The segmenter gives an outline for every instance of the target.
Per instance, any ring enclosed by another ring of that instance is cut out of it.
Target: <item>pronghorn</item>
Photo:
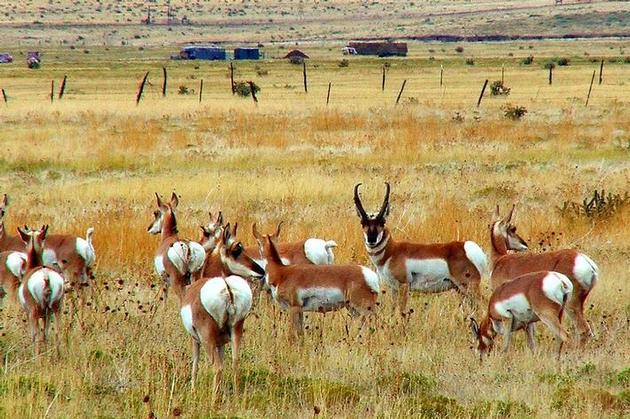
[[[209,213],[210,221],[207,225],[200,225],[201,230],[201,234],[199,242],[202,246],[206,252],[206,256],[213,252],[216,246],[220,240],[223,230],[223,216],[220,210],[217,217],[213,222],[214,217],[213,217],[212,213]]]
[[[400,311],[405,314],[409,290],[424,292],[442,292],[454,288],[465,295],[471,295],[478,300],[481,277],[486,273],[488,262],[483,250],[473,241],[425,244],[395,241],[385,224],[390,208],[389,201],[390,185],[386,182],[386,192],[382,206],[377,215],[369,216],[364,209],[358,191],[360,183],[354,187],[354,202],[361,221],[367,252],[379,275],[398,295]]]
[[[60,321],[59,317],[64,294],[64,277],[54,269],[43,266],[44,243],[47,235],[48,226],[44,225],[40,230],[18,229],[19,234],[27,247],[26,252],[27,256],[26,271],[18,291],[19,300],[27,314],[30,325],[35,354],[39,353],[38,340],[45,345],[47,341],[50,322],[54,316],[55,323],[56,343],[58,354],[60,341],[59,337]],[[41,330],[39,324],[40,318],[44,322]]]
[[[4,291],[3,294],[8,293],[11,299],[17,300],[17,290],[23,277],[26,272],[27,258],[27,254],[23,252],[13,251],[0,252],[0,288]],[[0,295],[0,299],[4,296]]]
[[[95,260],[95,253],[92,241],[94,231],[94,227],[88,227],[85,239],[71,235],[54,234],[48,235],[45,244],[43,255],[43,261],[44,265],[56,269],[62,273],[67,283],[72,286],[76,285],[80,289],[85,286],[89,285],[89,281],[93,278],[93,267]],[[9,202],[8,197],[5,193],[3,200],[0,204],[0,251],[7,250],[13,250],[24,251],[24,244],[18,236],[9,236],[5,234],[4,229],[3,218],[6,213],[6,208]]]
[[[167,293],[169,287],[173,287],[174,291],[178,297],[182,301],[185,289],[192,281],[199,278],[205,259],[205,250],[199,243],[189,240],[179,239],[175,211],[179,201],[177,196],[173,191],[170,203],[163,202],[160,196],[156,192],[158,210],[154,211],[154,219],[147,229],[149,233],[154,235],[161,234],[161,242],[155,254],[154,265],[157,273],[165,282],[164,292]]]
[[[377,299],[379,291],[378,275],[374,271],[359,265],[317,265],[307,264],[285,265],[275,243],[275,237],[279,231],[280,225],[275,235],[265,235],[264,249],[267,260],[267,282],[275,301],[282,307],[290,310],[292,336],[299,337],[303,335],[303,312],[322,312],[335,311],[346,307],[354,317],[362,315],[364,321],[366,315],[375,313]]]
[[[23,242],[19,236],[14,236],[8,235],[5,229],[4,222],[4,217],[6,213],[6,209],[9,204],[9,199],[7,194],[4,194],[1,202],[0,203],[0,252],[5,251],[10,251],[10,250],[23,252],[25,247]]]
[[[508,351],[512,332],[521,329],[526,329],[528,336],[528,345],[533,352],[535,350],[534,323],[540,320],[560,339],[558,351],[559,356],[564,342],[569,341],[569,336],[561,324],[563,311],[573,291],[573,285],[567,276],[559,272],[547,271],[540,271],[524,274],[504,283],[493,292],[489,302],[487,314],[479,326],[473,317],[470,324],[474,337],[477,341],[477,350],[481,356],[491,350],[497,333],[505,335],[504,353]],[[507,328],[504,327],[504,319],[510,322]]]
[[[278,243],[277,248],[285,265],[303,264],[330,265],[334,263],[334,254],[332,249],[338,246],[334,240],[325,240],[317,238],[307,238],[309,239],[294,242],[284,243]],[[264,245],[265,238],[258,232],[256,223],[252,224],[252,232],[258,244],[258,248],[250,248],[246,250],[249,255],[255,259],[259,259]],[[278,238],[281,222],[276,233],[272,236],[276,239]],[[264,259],[261,263],[265,263]]]
[[[568,277],[573,285],[573,293],[566,307],[567,314],[573,321],[580,338],[580,343],[584,344],[588,338],[592,334],[590,326],[583,316],[584,305],[585,301],[598,279],[599,270],[596,264],[586,255],[575,250],[571,249],[540,253],[523,252],[528,248],[526,243],[516,232],[516,227],[510,223],[514,215],[514,206],[507,217],[502,219],[497,206],[493,222],[490,227],[490,231],[492,250],[491,257],[492,263],[491,288],[495,289],[505,282],[529,272],[547,270],[560,272]],[[509,253],[508,250],[515,250],[519,253]]]
[[[193,349],[191,384],[194,389],[198,365],[200,347],[202,342],[209,356],[213,360],[215,373],[213,388],[214,399],[216,399],[221,383],[222,377],[224,346],[230,339],[232,343],[233,375],[235,393],[238,389],[238,362],[240,342],[242,338],[244,320],[250,312],[252,304],[252,292],[247,283],[240,275],[261,277],[266,273],[261,267],[243,252],[242,244],[233,238],[229,223],[225,228],[215,250],[206,261],[212,268],[213,277],[205,278],[195,282],[186,292],[180,313],[185,327],[192,337]]]

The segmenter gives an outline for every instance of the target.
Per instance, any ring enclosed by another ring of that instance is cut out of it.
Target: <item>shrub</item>
[[[472,58],[467,58],[465,61],[466,65],[472,65],[470,66],[474,65],[474,59]]]
[[[519,120],[523,118],[528,111],[524,106],[513,105],[511,104],[507,104],[502,107],[504,112],[504,116],[512,120]]]
[[[618,193],[613,195],[610,191],[607,195],[603,189],[601,191],[595,190],[592,195],[583,199],[581,203],[569,201],[565,201],[559,208],[561,215],[571,218],[585,217],[588,218],[607,218],[622,210],[630,205],[630,193],[627,192],[623,195]]]
[[[249,83],[246,81],[235,81],[235,93],[240,96],[242,97],[246,97],[250,95],[251,93],[251,89]],[[260,91],[260,87],[254,83],[252,83],[254,90],[255,93],[258,93]]]
[[[183,95],[187,95],[191,93],[190,89],[186,86],[184,85],[180,85],[178,89],[178,94]]]
[[[462,46],[457,46],[455,49],[455,51],[459,53],[463,53],[464,49]]]
[[[569,60],[568,58],[563,57],[558,59],[557,60],[557,64],[560,66],[568,66],[570,61]]]
[[[630,56],[626,56],[623,61],[626,64],[630,64]]]
[[[492,83],[490,87],[491,93],[494,96],[505,95],[505,96],[509,95],[511,88],[507,87],[501,80],[497,80],[493,82]]]
[[[531,55],[522,60],[522,64],[527,65],[531,65],[534,61],[534,57]]]
[[[341,68],[348,67],[349,65],[349,60],[345,59],[342,59],[338,64],[339,67]]]
[[[545,63],[544,68],[547,69],[554,69],[556,66],[555,62],[551,61],[549,61]]]

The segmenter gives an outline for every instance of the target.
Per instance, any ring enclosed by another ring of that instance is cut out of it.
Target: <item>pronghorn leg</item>
[[[567,302],[567,308],[574,322],[581,348],[582,348],[593,334],[590,326],[584,316],[584,302],[587,296],[577,293]]]
[[[551,331],[555,335],[559,341],[557,355],[559,359],[561,352],[564,343],[569,341],[570,339],[569,335],[561,324],[558,313],[551,313],[544,311],[540,313],[536,313],[540,319]]]
[[[406,311],[408,299],[409,287],[408,283],[405,283],[400,285],[399,292],[399,307],[400,313],[404,316],[406,315]]]
[[[200,342],[194,338],[192,338],[192,359],[191,382],[191,389],[194,390],[196,381],[196,377],[198,368],[199,357],[200,351]]]
[[[527,342],[528,346],[532,352],[535,352],[536,348],[536,344],[534,332],[534,323],[532,322],[527,325]]]
[[[243,320],[235,324],[231,334],[232,348],[232,366],[233,380],[234,394],[238,394],[239,390],[239,357],[240,347],[243,331],[243,326],[244,322]]]
[[[513,315],[512,315],[509,326],[506,330],[504,338],[505,341],[503,351],[505,353],[507,353],[510,345],[512,332],[513,332],[515,324],[515,320]]]
[[[34,312],[28,314],[31,331],[31,336],[33,347],[35,357],[39,354],[39,341],[38,336],[40,327],[39,322]]]
[[[222,380],[223,369],[224,351],[224,346],[215,346],[213,352],[213,357],[214,371],[215,373],[213,381],[213,403],[219,401],[219,392]]]
[[[57,357],[60,357],[61,353],[60,347],[61,339],[60,332],[61,326],[60,317],[61,307],[59,307],[53,314],[54,319],[55,341]]]
[[[290,312],[292,328],[292,338],[299,338],[303,337],[303,315],[301,307],[291,307]]]

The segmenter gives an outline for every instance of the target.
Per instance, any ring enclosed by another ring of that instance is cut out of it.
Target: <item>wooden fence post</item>
[[[200,80],[199,95],[199,103],[203,102],[202,101],[203,85],[203,79]]]
[[[58,93],[58,97],[60,100],[64,96],[66,87],[67,79],[67,75],[64,75],[60,88],[59,95]]]
[[[328,87],[328,89],[326,101],[326,105],[328,106],[330,98],[331,88],[331,84],[333,83],[329,82]]]
[[[501,84],[504,85],[504,77],[505,67],[504,63],[502,63],[501,76]]]
[[[603,81],[603,74],[604,60],[602,59],[601,61],[599,75],[599,83],[597,84],[601,85]]]
[[[552,85],[553,73],[553,63],[550,63],[549,68],[549,85]]]
[[[231,89],[233,95],[234,95],[236,91],[235,87],[234,76],[234,72],[233,63],[231,60],[230,65],[230,71]]]
[[[167,86],[167,69],[164,67],[162,67],[163,73],[162,93],[162,97],[164,97],[166,96]]]
[[[5,89],[3,89],[5,88],[1,89],[2,94],[4,102],[5,102],[5,105],[8,105],[8,99]]]
[[[385,65],[383,65],[382,70],[382,90],[383,92],[385,88],[386,78],[386,69]]]
[[[254,83],[252,81],[248,81],[248,85],[249,83],[251,93],[253,100],[257,107],[258,101],[258,100],[256,96]]]
[[[486,88],[488,83],[488,79],[486,79],[484,83],[477,103],[477,108],[479,107],[481,102]]]
[[[441,65],[440,72],[440,87],[444,86],[443,85],[443,65]]]
[[[51,80],[51,85],[50,96],[50,100],[52,104],[54,100],[54,80]]]
[[[406,80],[407,82],[406,78],[403,82],[400,90],[396,100],[396,105],[398,105],[400,99],[406,84]]]
[[[308,93],[307,80],[306,62],[304,60],[303,62],[303,77],[304,89],[305,93]]]
[[[594,69],[588,92],[587,97],[585,104],[585,107],[588,106],[589,101],[593,85],[595,77],[596,71]]]
[[[146,84],[147,79],[149,74],[149,72],[146,72],[139,87],[136,97],[136,105],[138,105],[142,97],[143,91]]]

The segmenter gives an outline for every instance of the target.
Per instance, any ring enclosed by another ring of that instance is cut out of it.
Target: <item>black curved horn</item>
[[[362,203],[359,196],[358,189],[358,188],[363,184],[359,183],[355,185],[354,192],[354,201],[357,212],[360,218],[366,220],[369,218],[366,212],[363,207]]]
[[[381,208],[378,214],[377,218],[382,219],[389,215],[389,204],[390,188],[390,184],[387,182],[385,182],[386,187],[386,191],[383,203]]]

